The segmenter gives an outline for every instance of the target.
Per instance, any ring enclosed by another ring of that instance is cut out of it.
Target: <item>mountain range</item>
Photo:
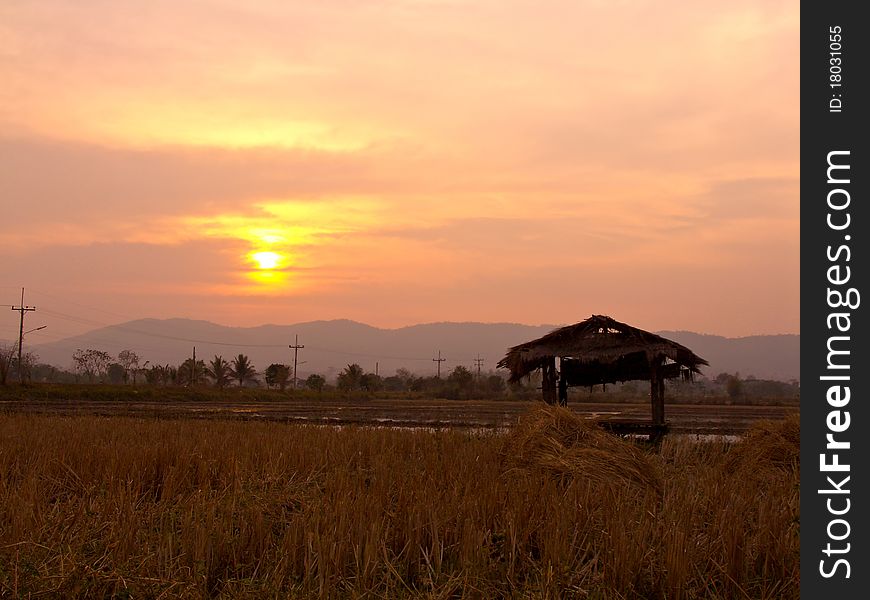
[[[359,363],[365,370],[391,376],[400,366],[419,374],[435,373],[439,364],[444,374],[459,364],[476,370],[474,359],[483,358],[482,371],[492,370],[509,347],[544,335],[557,326],[553,325],[536,326],[508,323],[447,322],[423,324],[393,329],[378,328],[350,320],[315,321],[290,325],[266,325],[244,328],[223,326],[203,320],[177,319],[142,319],[96,329],[84,334],[32,347],[42,362],[69,369],[76,348],[95,348],[116,355],[120,350],[131,349],[151,364],[178,364],[192,355],[194,347],[198,359],[210,360],[216,354],[228,359],[242,353],[247,354],[260,371],[273,362],[293,364],[293,351],[289,346],[299,342],[298,369],[300,378],[316,372],[332,379],[346,364]],[[766,379],[799,380],[800,335],[762,335],[734,338],[680,331],[661,331],[657,334],[687,346],[711,364],[702,370],[707,377],[726,372]],[[444,362],[435,362],[439,352]]]

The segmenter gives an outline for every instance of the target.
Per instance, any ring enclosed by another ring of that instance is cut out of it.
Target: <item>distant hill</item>
[[[76,348],[97,348],[115,355],[123,349],[131,349],[152,364],[177,364],[190,356],[195,345],[197,357],[208,361],[217,353],[227,359],[240,353],[247,354],[260,371],[273,362],[292,363],[291,345],[297,335],[305,348],[300,351],[300,377],[316,371],[331,378],[347,364],[356,362],[369,371],[379,370],[382,375],[389,375],[402,366],[420,374],[436,372],[436,363],[432,360],[439,350],[446,360],[442,365],[442,373],[460,364],[470,368],[478,354],[484,359],[483,370],[493,369],[508,347],[540,336],[554,329],[554,325],[535,326],[507,323],[430,323],[394,329],[383,329],[348,320],[317,321],[288,325],[265,325],[247,328],[228,327],[205,321],[182,319],[142,319],[102,328],[81,335],[33,347],[43,362],[66,368],[71,366],[71,357]],[[685,345],[710,362],[704,373],[711,377],[723,371],[761,378],[786,380],[799,379],[800,335],[779,335],[730,338],[679,331],[663,331],[661,335]]]
[[[706,375],[712,377],[721,372],[738,373],[743,377],[752,375],[760,379],[773,379],[787,381],[800,379],[800,335],[762,335],[733,338],[682,331],[662,331],[658,334],[691,348],[697,354],[709,361],[710,366],[702,369]]]

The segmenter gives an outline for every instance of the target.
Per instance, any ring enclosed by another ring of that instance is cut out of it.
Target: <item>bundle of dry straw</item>
[[[662,493],[662,482],[658,467],[642,450],[633,443],[622,439],[605,431],[593,420],[583,418],[565,408],[544,405],[535,408],[520,417],[516,425],[507,437],[501,450],[503,460],[508,469],[541,470],[561,477],[582,478],[601,485],[630,484]]]
[[[752,426],[742,440],[731,449],[726,460],[726,465],[733,469],[744,469],[754,472],[759,472],[769,469],[788,471],[800,468],[800,414],[794,414],[781,421],[761,421]]]

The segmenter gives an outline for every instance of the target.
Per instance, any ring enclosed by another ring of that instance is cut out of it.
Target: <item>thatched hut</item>
[[[567,404],[567,388],[573,386],[590,386],[634,380],[649,380],[651,385],[652,421],[654,425],[664,425],[664,380],[679,377],[691,380],[694,374],[700,373],[699,367],[708,363],[684,346],[655,334],[619,322],[607,316],[594,315],[585,321],[558,329],[540,338],[510,348],[497,367],[510,369],[510,380],[515,382],[539,369],[543,372],[542,392],[544,401],[550,404]]]

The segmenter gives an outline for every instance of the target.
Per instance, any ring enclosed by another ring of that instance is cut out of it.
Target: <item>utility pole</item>
[[[23,384],[22,352],[22,348],[24,331],[24,317],[26,312],[36,311],[36,306],[28,306],[24,305],[24,300],[25,288],[22,286],[21,299],[21,305],[17,307],[12,306],[12,310],[20,312],[20,330],[18,344],[18,362],[19,382]]]
[[[481,374],[481,365],[482,365],[484,361],[483,357],[482,359],[478,353],[477,357],[474,361],[476,365],[477,369],[477,377],[479,381]]]
[[[195,346],[193,346],[192,365],[191,382],[191,386],[194,386],[196,382],[196,351]]]
[[[433,358],[432,360],[437,363],[437,378],[441,379],[440,378],[440,373],[441,363],[447,360],[446,359],[441,357],[441,352],[439,349],[438,354],[438,358]]]
[[[298,350],[304,348],[304,345],[299,345],[298,340],[298,333],[295,337],[295,341],[294,345],[290,345],[289,348],[294,349],[293,375],[293,390],[297,389],[297,368]]]
[[[379,376],[379,363],[380,362],[376,361],[376,365],[375,374],[377,376]]]

